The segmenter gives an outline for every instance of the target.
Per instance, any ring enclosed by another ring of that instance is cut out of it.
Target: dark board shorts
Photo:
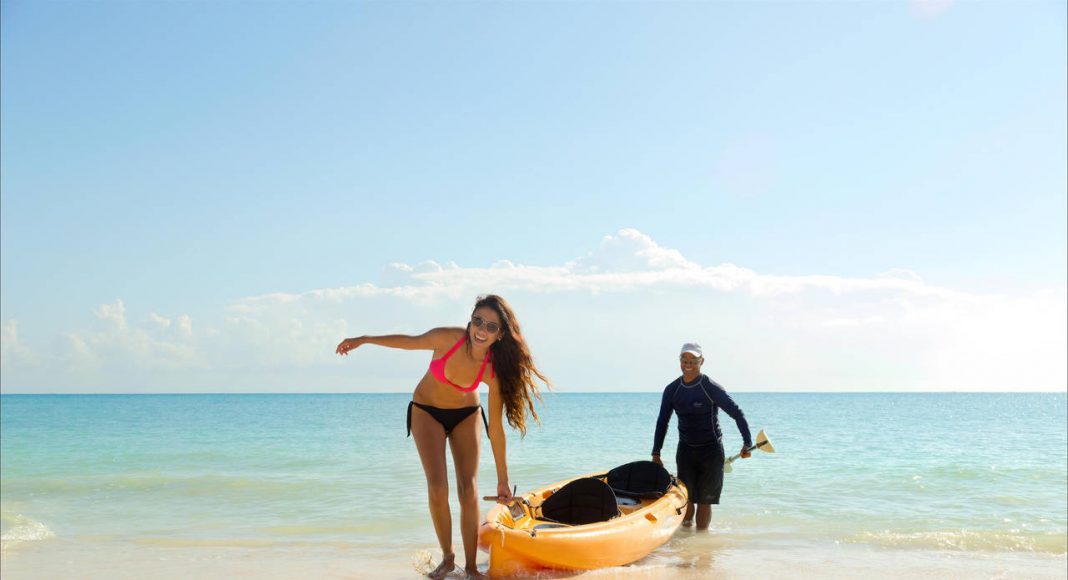
[[[677,447],[676,462],[679,479],[686,485],[691,503],[706,504],[718,504],[723,486],[724,451],[721,442],[698,446],[692,446],[680,442]]]

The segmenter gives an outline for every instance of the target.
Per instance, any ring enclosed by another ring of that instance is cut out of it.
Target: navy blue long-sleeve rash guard
[[[722,408],[735,421],[747,447],[752,445],[750,429],[742,411],[723,388],[707,376],[702,374],[697,382],[687,386],[680,377],[668,385],[664,391],[655,432],[653,454],[658,454],[662,448],[673,410],[679,416],[679,442],[693,446],[707,445],[718,441],[723,437],[718,421],[718,409]]]

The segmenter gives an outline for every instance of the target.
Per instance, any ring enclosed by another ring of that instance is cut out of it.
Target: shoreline
[[[544,579],[578,578],[635,580],[700,579],[722,580],[751,578],[842,579],[888,580],[907,577],[911,580],[1002,578],[1029,580],[1068,578],[1068,554],[989,550],[982,551],[882,548],[867,545],[820,542],[798,539],[742,543],[715,533],[702,535],[681,531],[650,556],[632,565],[581,572],[547,571],[535,576]],[[378,552],[344,543],[326,544],[251,546],[232,545],[223,547],[206,540],[196,547],[155,545],[125,541],[64,540],[52,539],[29,542],[6,551],[1,564],[5,579],[72,577],[91,579],[142,578],[216,578],[245,577],[271,580],[298,577],[399,580],[423,578],[441,556],[436,546],[391,542]],[[477,562],[484,571],[488,565],[488,555],[480,551]]]

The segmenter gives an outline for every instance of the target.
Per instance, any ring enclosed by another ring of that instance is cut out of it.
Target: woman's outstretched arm
[[[392,335],[364,336],[344,339],[337,347],[336,351],[337,355],[346,355],[352,350],[363,345],[370,344],[391,348],[410,350],[434,350],[440,348],[446,343],[455,339],[457,332],[463,330],[459,328],[434,328],[420,335],[406,335],[396,334]]]

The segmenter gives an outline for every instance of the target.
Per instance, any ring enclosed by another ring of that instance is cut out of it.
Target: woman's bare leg
[[[480,523],[480,512],[478,502],[477,473],[479,461],[481,438],[483,429],[481,412],[474,412],[454,428],[449,436],[449,442],[452,453],[456,476],[457,491],[461,513],[460,518],[461,535],[465,553],[465,569],[468,573],[468,577],[482,577],[476,566],[478,527]]]
[[[436,569],[429,573],[430,578],[442,579],[454,569],[454,555],[452,546],[451,525],[451,515],[448,500],[448,485],[445,446],[446,439],[443,427],[425,411],[413,405],[411,409],[411,432],[415,441],[427,482],[429,510],[442,553],[442,561]]]

